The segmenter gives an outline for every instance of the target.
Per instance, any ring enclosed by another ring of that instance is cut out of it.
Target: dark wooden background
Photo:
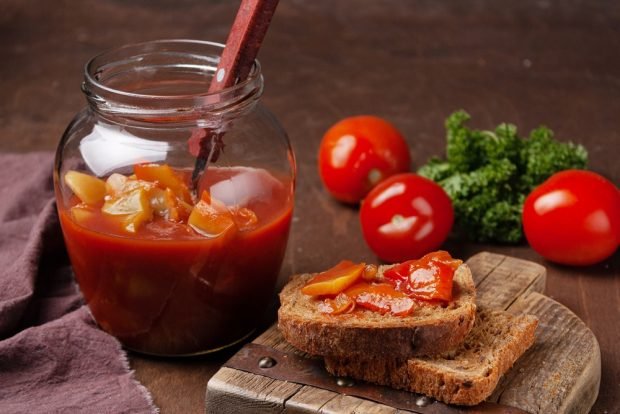
[[[614,1],[488,0],[463,1],[351,0],[282,0],[260,54],[265,80],[264,102],[274,111],[289,133],[299,163],[295,219],[282,277],[297,272],[320,270],[342,258],[371,261],[376,260],[362,240],[356,210],[333,202],[322,189],[316,169],[316,154],[322,133],[339,118],[356,114],[375,114],[391,120],[405,135],[411,147],[414,169],[444,148],[443,120],[453,109],[464,108],[473,115],[476,127],[491,127],[502,121],[514,122],[524,131],[543,123],[555,130],[559,139],[583,143],[590,152],[590,167],[619,184],[620,174],[620,3]],[[80,91],[83,64],[96,53],[127,43],[164,38],[191,38],[224,41],[239,1],[157,0],[1,0],[0,9],[0,151],[53,150],[67,124],[85,102]],[[466,257],[484,249],[538,261],[548,267],[547,293],[579,315],[598,337],[602,354],[602,384],[593,413],[620,413],[620,253],[604,263],[588,268],[568,268],[547,263],[526,246],[489,246],[452,240],[447,244],[456,256]],[[208,379],[231,352],[188,360],[168,360],[130,356],[138,379],[151,391],[162,412],[203,412],[205,387]]]

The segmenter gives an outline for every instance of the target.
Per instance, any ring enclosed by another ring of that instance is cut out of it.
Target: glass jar
[[[164,40],[126,46],[99,55],[86,64],[83,88],[89,105],[76,115],[64,134],[57,150],[54,175],[58,212],[76,280],[92,314],[101,328],[119,339],[126,348],[155,355],[187,355],[211,352],[236,343],[249,336],[272,299],[287,242],[292,213],[295,172],[295,160],[286,134],[274,116],[259,101],[264,86],[259,63],[255,62],[247,79],[218,93],[207,93],[224,45],[193,40]]]

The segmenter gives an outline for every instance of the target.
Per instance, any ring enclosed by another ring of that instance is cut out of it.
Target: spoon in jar
[[[279,0],[242,0],[241,4],[233,24],[208,91],[210,93],[215,93],[232,86],[245,79],[248,75],[257,55],[274,13]],[[201,177],[210,162],[216,162],[224,147],[223,138],[224,132],[207,131],[199,142],[199,148],[192,176],[192,186],[195,193]]]

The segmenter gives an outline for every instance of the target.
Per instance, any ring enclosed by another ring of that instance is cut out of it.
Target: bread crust
[[[405,361],[393,359],[378,360],[326,357],[325,361],[327,371],[334,375],[351,377],[373,383],[427,395],[449,404],[464,405],[475,405],[483,401],[492,394],[502,375],[508,371],[519,357],[533,344],[538,320],[529,314],[508,318],[507,328],[509,333],[500,345],[495,346],[482,342],[486,357],[493,357],[485,363],[479,361],[473,362],[465,360],[464,365],[470,364],[469,369],[448,366],[442,362],[442,358],[415,358]],[[496,315],[500,313],[506,315],[504,311],[493,311]],[[476,327],[471,334],[476,336]],[[455,351],[458,355],[462,349]]]
[[[313,355],[330,356],[393,358],[403,360],[412,356],[435,355],[456,348],[470,331],[474,323],[476,309],[475,300],[475,287],[471,273],[467,265],[463,264],[456,270],[454,279],[453,302],[445,308],[435,304],[423,304],[410,316],[403,317],[388,315],[381,315],[368,310],[357,310],[351,314],[335,315],[324,315],[317,310],[317,300],[301,293],[301,289],[312,275],[308,274],[298,276],[286,285],[280,294],[281,306],[278,312],[278,326],[284,337],[288,342],[303,351]],[[380,274],[390,266],[382,266],[379,270]]]

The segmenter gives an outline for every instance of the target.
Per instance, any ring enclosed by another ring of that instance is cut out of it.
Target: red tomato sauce
[[[207,238],[195,232],[186,225],[157,218],[143,226],[133,235],[124,234],[99,211],[88,221],[80,225],[73,220],[69,209],[72,205],[59,207],[60,217],[67,247],[78,283],[93,315],[103,329],[116,337],[128,348],[151,354],[174,355],[198,353],[223,347],[243,338],[256,327],[257,320],[272,299],[277,278],[285,251],[292,214],[292,198],[290,181],[278,179],[263,170],[246,168],[214,169],[208,175],[200,190],[208,188],[224,202],[251,208],[259,219],[257,225],[250,229],[227,234],[214,238]],[[258,193],[248,198],[245,189],[240,195],[233,191],[246,185]],[[247,180],[246,184],[234,181],[241,179]]]

